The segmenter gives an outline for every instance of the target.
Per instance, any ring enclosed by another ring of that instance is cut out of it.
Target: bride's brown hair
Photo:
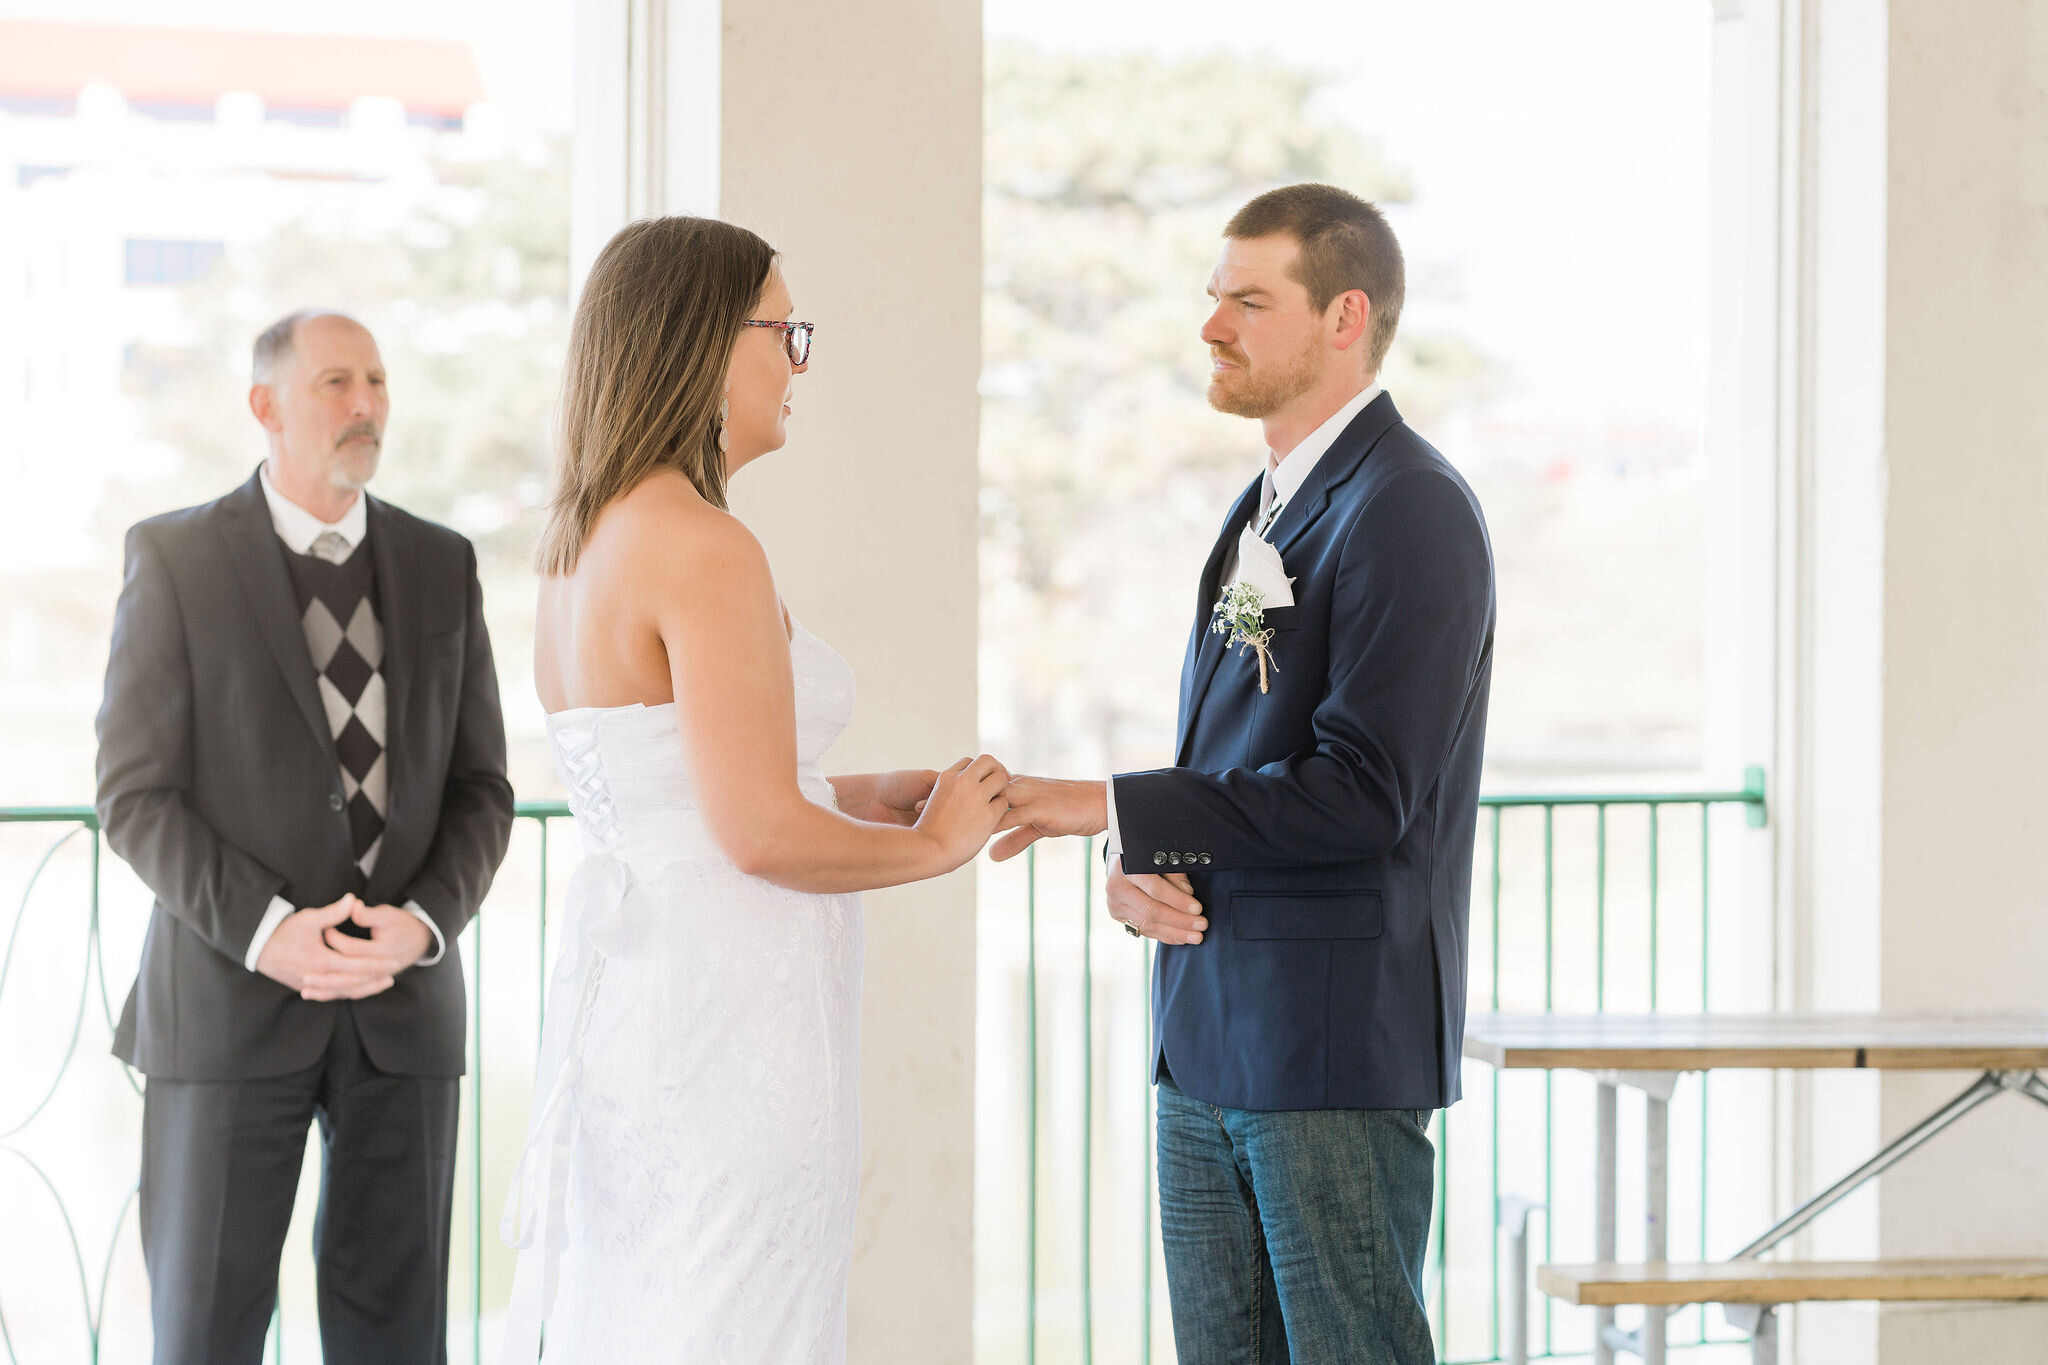
[[[594,261],[572,324],[560,408],[556,483],[536,561],[546,577],[571,573],[601,511],[657,470],[676,469],[715,507],[726,507],[726,465],[718,443],[720,407],[730,358],[742,326],[765,289],[777,253],[760,237],[744,228],[709,218],[673,216],[640,220],[618,231]]]

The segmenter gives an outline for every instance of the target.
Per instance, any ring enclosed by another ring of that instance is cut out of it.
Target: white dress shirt
[[[1361,412],[1385,390],[1376,382],[1369,383],[1284,457],[1268,449],[1258,510],[1253,525],[1264,525],[1264,536],[1269,538],[1283,508],[1305,482],[1338,437]],[[1114,777],[1106,783],[1107,835],[1104,858],[1121,855],[1123,849],[1117,815]],[[1222,585],[1232,582],[1237,558],[1236,539],[1231,535],[1218,582]]]
[[[276,533],[292,553],[307,554],[321,535],[332,531],[346,543],[347,551],[338,562],[346,562],[365,539],[367,527],[366,498],[359,493],[338,522],[329,524],[285,497],[271,482],[267,460],[260,468],[259,478]],[[254,972],[263,948],[283,920],[298,909],[282,897],[274,896],[245,953],[244,966]],[[431,956],[420,959],[418,966],[434,965],[445,955],[445,939],[439,927],[415,900],[404,906],[430,930],[435,946]]]
[[[324,533],[333,532],[346,542],[349,552],[336,562],[346,562],[365,538],[367,530],[367,500],[362,494],[357,495],[339,521],[331,524],[323,522],[314,514],[291,501],[276,488],[270,477],[267,460],[260,468],[259,477],[276,533],[294,554],[310,554],[315,541]]]

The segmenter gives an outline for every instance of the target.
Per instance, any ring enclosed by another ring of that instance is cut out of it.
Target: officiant
[[[366,494],[380,459],[389,407],[385,368],[371,332],[340,313],[307,310],[282,318],[255,341],[249,406],[268,443],[267,459],[238,490],[131,527],[98,728],[97,809],[111,847],[156,895],[137,978],[118,1025],[114,1051],[146,1076],[140,1222],[159,1365],[257,1365],[269,1322],[310,1124],[319,1122],[323,1161],[315,1244],[322,1351],[327,1361],[434,1362],[445,1360],[447,1275],[459,1081],[465,1063],[465,987],[454,941],[478,909],[506,849],[514,815],[499,697],[473,547],[461,536]]]

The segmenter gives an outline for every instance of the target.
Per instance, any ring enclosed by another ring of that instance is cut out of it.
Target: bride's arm
[[[913,827],[866,823],[810,801],[798,787],[794,688],[788,643],[766,556],[752,534],[735,517],[707,511],[686,534],[652,537],[640,562],[652,565],[656,626],[670,666],[681,737],[712,841],[743,871],[790,888],[814,892],[846,892],[899,884],[939,875],[969,861],[992,833],[1006,806],[1001,794],[1007,775],[991,757],[963,761],[939,777],[923,814]]]

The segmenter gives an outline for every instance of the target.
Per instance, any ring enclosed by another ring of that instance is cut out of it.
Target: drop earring
[[[722,398],[718,416],[718,427],[716,439],[718,448],[722,454],[729,453],[730,437],[728,427],[730,415],[730,401],[728,395]]]

